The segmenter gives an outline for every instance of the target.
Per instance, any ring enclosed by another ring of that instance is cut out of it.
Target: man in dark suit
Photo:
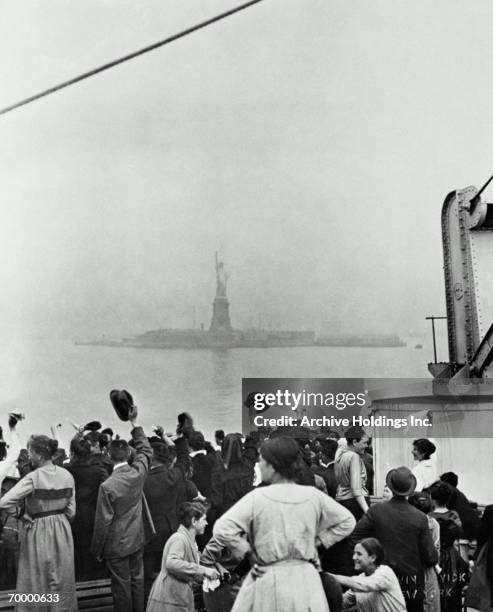
[[[144,612],[144,583],[143,560],[144,533],[143,514],[143,490],[145,478],[148,471],[152,454],[152,449],[141,427],[136,426],[136,413],[132,413],[128,418],[133,428],[131,432],[135,454],[131,465],[127,464],[131,453],[129,444],[123,440],[113,440],[109,446],[109,455],[113,464],[113,472],[101,485],[99,490],[91,550],[98,560],[104,559],[110,575],[115,610],[126,612]]]
[[[163,550],[168,538],[178,529],[177,507],[179,503],[179,495],[189,469],[190,460],[187,439],[181,435],[173,441],[163,434],[162,438],[157,437],[151,440],[151,446],[154,452],[150,469],[145,480],[144,491],[156,532],[154,536],[146,543],[144,551],[144,572],[146,597],[150,591],[155,573],[159,572]],[[176,453],[176,459],[171,451],[173,447]]]
[[[432,540],[426,515],[409,504],[407,498],[416,488],[416,478],[406,466],[391,470],[387,475],[386,482],[393,495],[391,500],[372,505],[368,511],[359,521],[350,537],[353,545],[367,537],[376,537],[382,545],[385,553],[385,563],[393,569],[399,580],[406,602],[407,612],[423,612],[424,588],[424,569],[433,566],[438,562],[438,554]]]

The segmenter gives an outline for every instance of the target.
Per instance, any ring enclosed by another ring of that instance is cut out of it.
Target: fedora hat
[[[132,396],[128,391],[115,389],[110,392],[110,399],[117,416],[123,421],[127,421],[137,416],[137,409],[134,405]]]
[[[395,496],[405,497],[412,494],[416,488],[417,482],[416,478],[409,468],[402,466],[388,471],[386,478],[386,484]]]

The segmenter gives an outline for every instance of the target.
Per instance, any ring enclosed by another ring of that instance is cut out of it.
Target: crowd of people
[[[189,413],[178,414],[178,423],[171,433],[156,425],[148,436],[138,424],[138,412],[128,391],[113,391],[110,398],[119,417],[130,425],[129,441],[95,421],[76,428],[67,452],[61,441],[61,426],[52,427],[52,436],[31,435],[23,449],[17,429],[25,415],[9,414],[9,445],[0,437],[1,522],[0,573],[1,587],[22,594],[45,594],[36,605],[37,610],[77,611],[76,581],[110,578],[114,610],[129,612],[190,612],[201,609],[210,612],[333,612],[345,609],[366,612],[461,612],[473,558],[481,552],[490,589],[486,605],[492,606],[493,580],[493,506],[486,508],[482,520],[477,509],[458,488],[458,476],[450,471],[438,477],[431,457],[437,448],[430,440],[414,440],[412,451],[415,467],[398,466],[388,471],[383,501],[371,501],[373,473],[371,442],[363,429],[351,426],[342,437],[335,431],[308,432],[277,430],[245,436],[218,430],[213,443],[206,440]],[[32,601],[18,602],[17,610],[33,610]]]

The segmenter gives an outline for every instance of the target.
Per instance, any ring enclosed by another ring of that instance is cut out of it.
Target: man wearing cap
[[[376,537],[382,545],[385,553],[385,561],[394,571],[399,579],[406,602],[407,612],[423,612],[424,588],[424,569],[435,565],[438,561],[438,555],[430,534],[426,515],[408,503],[407,498],[416,489],[416,478],[408,468],[403,466],[389,471],[386,478],[387,487],[394,493],[391,500],[373,505],[357,524],[351,536],[352,545],[367,537]]]
[[[136,410],[133,406],[128,418],[133,428],[131,432],[135,454],[131,466],[127,463],[130,456],[130,445],[124,440],[113,440],[109,445],[109,455],[113,465],[113,472],[101,485],[99,491],[91,550],[98,560],[104,559],[111,578],[111,585],[115,610],[129,612],[142,612],[144,608],[144,583],[143,560],[144,533],[143,512],[143,490],[145,478],[148,471],[152,454],[152,449],[141,427],[136,426]]]

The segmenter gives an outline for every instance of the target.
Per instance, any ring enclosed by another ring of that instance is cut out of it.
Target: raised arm
[[[142,428],[142,427],[136,425],[135,420],[131,423],[135,425],[131,432],[132,437],[136,453],[131,465],[136,470],[143,475],[148,471],[153,452],[148,440]]]
[[[333,575],[340,584],[349,588],[356,592],[365,592],[386,591],[391,589],[394,583],[392,577],[388,570],[380,565],[372,575],[349,576]]]

